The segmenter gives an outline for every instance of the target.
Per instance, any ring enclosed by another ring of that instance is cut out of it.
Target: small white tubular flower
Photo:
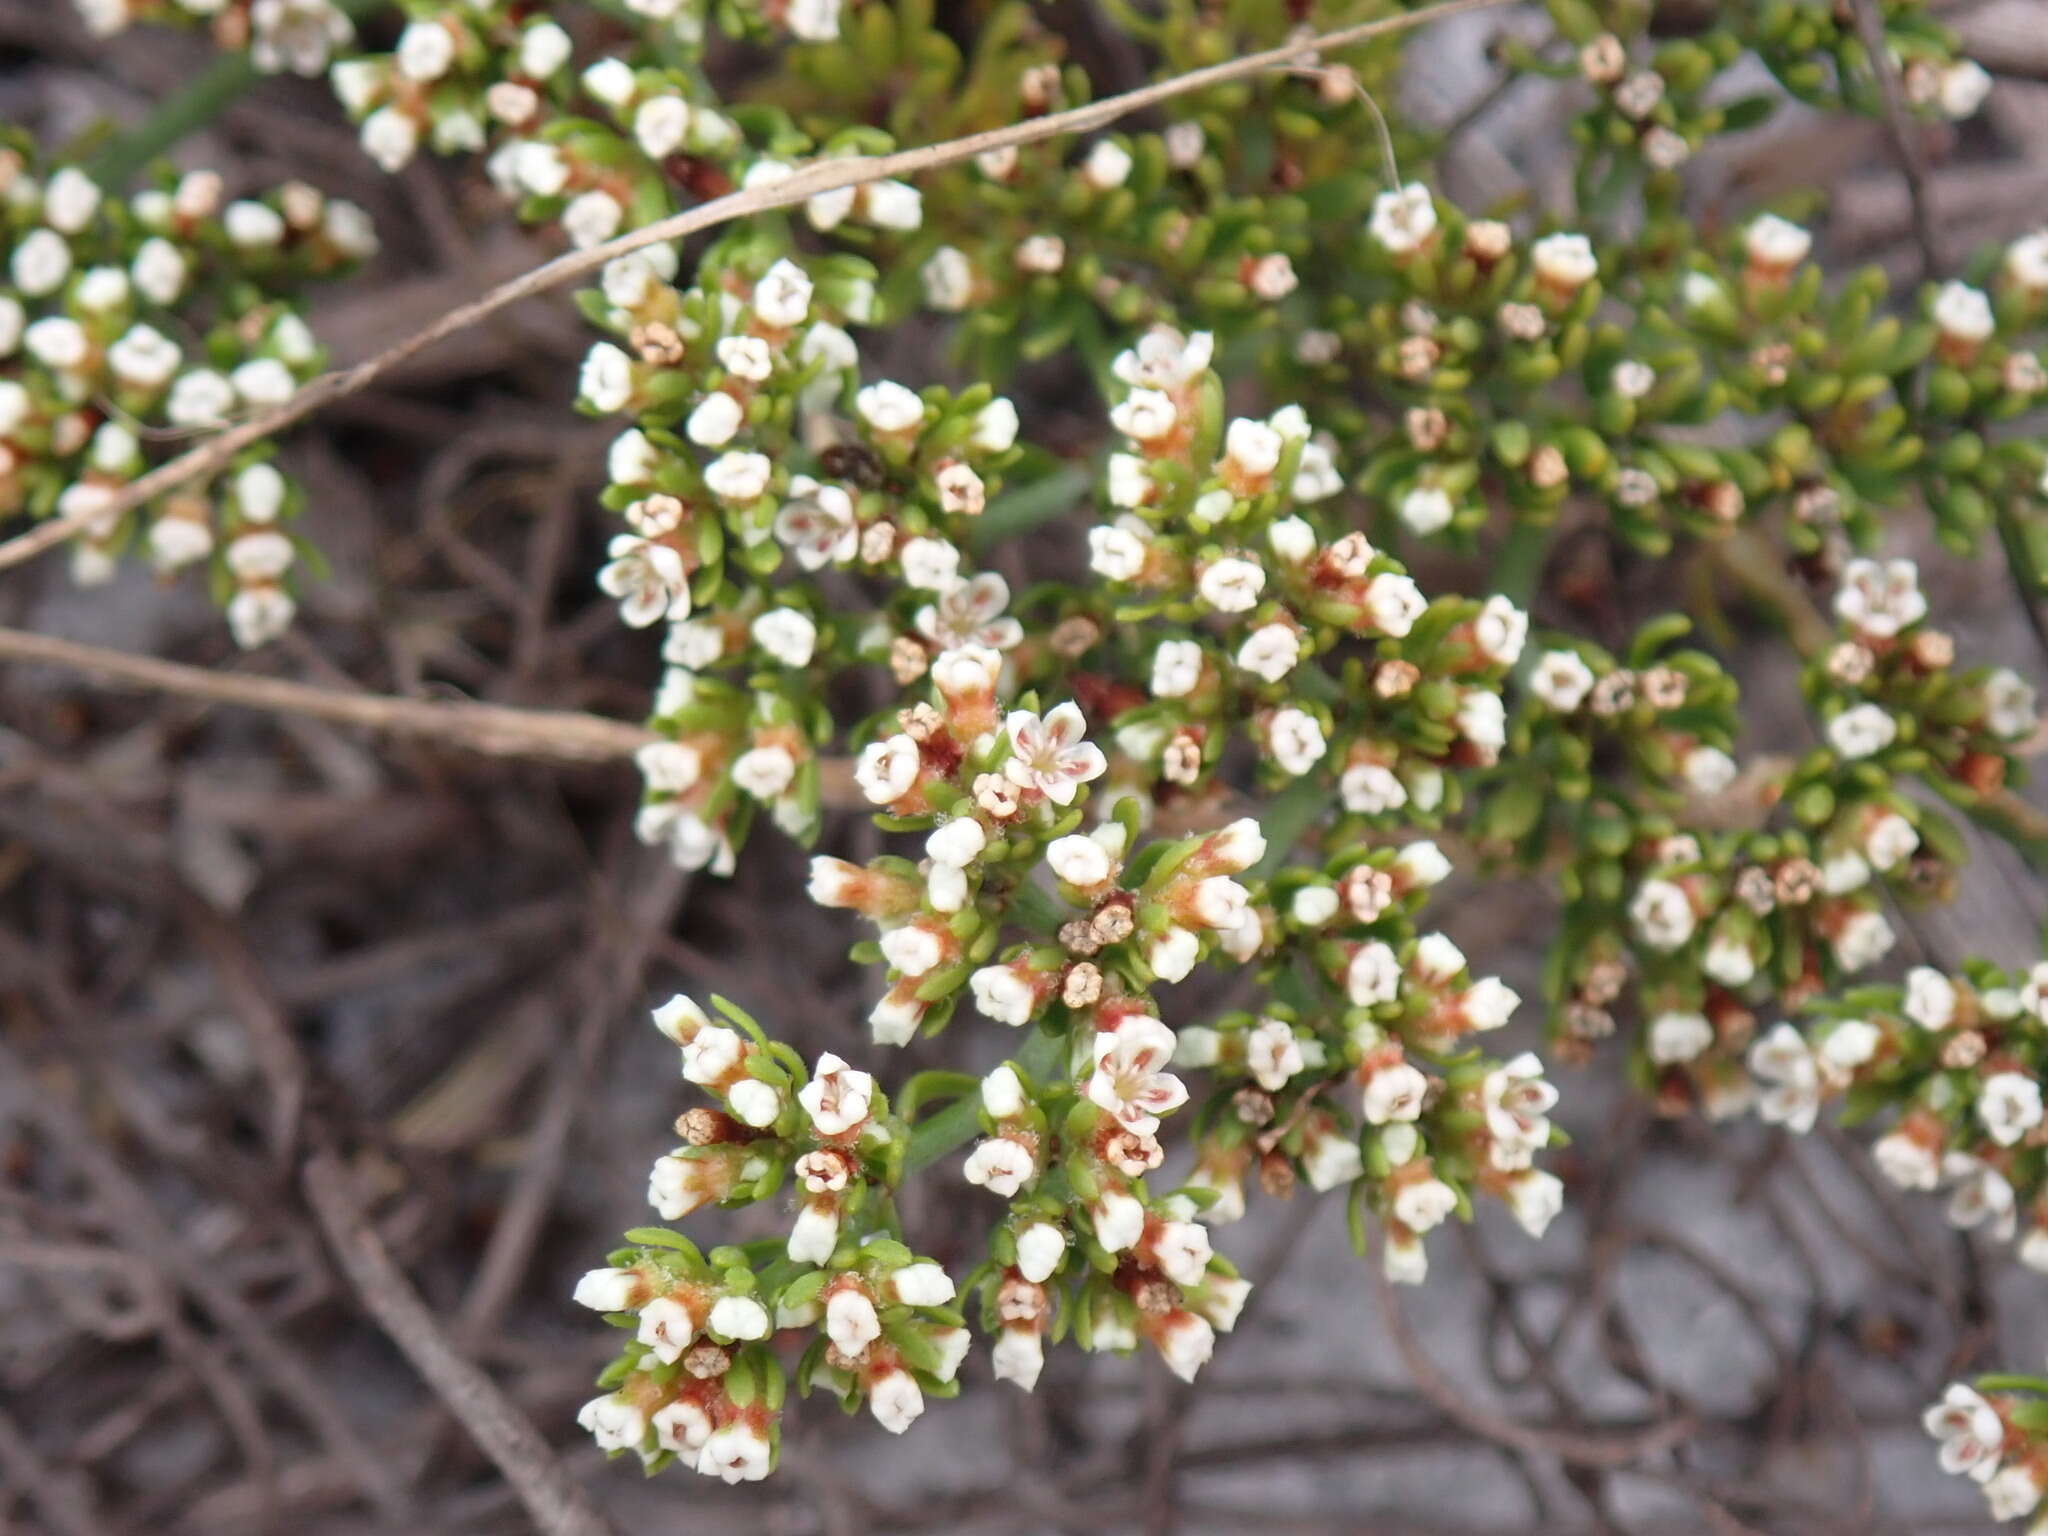
[[[1174,1220],[1160,1223],[1149,1240],[1150,1255],[1160,1272],[1180,1286],[1192,1288],[1203,1283],[1212,1253],[1211,1243],[1206,1229],[1197,1222]]]
[[[825,1329],[833,1345],[850,1358],[860,1358],[869,1344],[881,1336],[881,1325],[874,1303],[864,1290],[855,1285],[844,1285],[829,1296],[825,1310]]]
[[[1542,1061],[1532,1052],[1524,1052],[1488,1073],[1482,1081],[1482,1098],[1488,1131],[1502,1147],[1529,1151],[1546,1145],[1550,1134],[1548,1114],[1558,1100],[1557,1088],[1545,1079]]]
[[[1094,780],[1107,770],[1107,761],[1100,748],[1085,740],[1086,723],[1079,707],[1065,702],[1040,716],[1028,711],[1011,711],[1004,724],[1012,747],[1012,755],[1004,765],[1005,778],[1022,789],[1037,790],[1058,806],[1072,805],[1081,784]]]
[[[2044,1115],[2043,1096],[2040,1082],[2024,1073],[2008,1070],[1989,1075],[1979,1086],[1975,1106],[1977,1114],[1991,1138],[2001,1146],[2013,1146],[2042,1122]]]
[[[1032,1151],[1022,1143],[1009,1137],[993,1137],[981,1142],[966,1158],[963,1171],[968,1182],[985,1188],[992,1194],[1004,1199],[1013,1198],[1035,1175],[1037,1171]]]
[[[1957,1383],[1949,1385],[1940,1403],[1928,1409],[1921,1420],[1927,1432],[1941,1443],[1937,1459],[1943,1471],[1952,1475],[1966,1474],[1979,1483],[1987,1483],[1998,1470],[2004,1438],[2004,1425],[1990,1403],[1968,1386]]]
[[[1010,964],[984,966],[969,975],[969,985],[978,1011],[992,1020],[1015,1027],[1027,1023],[1037,1008],[1037,995],[1028,981]]]
[[[1893,1130],[1872,1145],[1873,1159],[1880,1171],[1893,1184],[1902,1189],[1929,1191],[1937,1187],[1940,1174],[1940,1161],[1937,1148],[1926,1141],[1903,1130]]]
[[[744,418],[744,409],[734,396],[722,390],[714,390],[701,401],[686,420],[685,431],[690,440],[704,447],[722,447],[734,437]]]
[[[1697,920],[1692,904],[1684,889],[1671,881],[1653,878],[1644,882],[1629,905],[1630,916],[1638,936],[1651,948],[1664,952],[1675,950],[1692,938]]]
[[[749,1296],[723,1296],[712,1305],[707,1322],[708,1332],[728,1339],[752,1341],[766,1338],[772,1330],[769,1315],[760,1302]]]
[[[1140,1017],[1127,1020],[1115,1030],[1096,1033],[1092,1050],[1094,1069],[1085,1088],[1090,1101],[1110,1113],[1123,1128],[1140,1136],[1156,1131],[1160,1118],[1187,1102],[1187,1089],[1178,1077],[1164,1070],[1174,1057],[1175,1035],[1157,1019]]]
[[[1014,446],[1020,425],[1015,405],[1008,398],[997,397],[978,412],[969,445],[985,453],[1002,453]]]
[[[602,1313],[618,1312],[628,1309],[644,1283],[634,1270],[615,1268],[602,1268],[586,1272],[577,1283],[573,1297],[574,1303]]]
[[[830,1260],[837,1244],[839,1228],[839,1215],[836,1205],[822,1201],[812,1201],[800,1206],[786,1246],[786,1254],[793,1262],[823,1264]]]
[[[911,1373],[898,1367],[880,1375],[869,1384],[868,1399],[871,1414],[882,1427],[893,1434],[903,1434],[924,1411],[925,1406],[922,1392]]]
[[[650,1421],[658,1446],[674,1453],[694,1467],[704,1446],[714,1433],[712,1420],[701,1404],[693,1398],[678,1398],[656,1412]]]
[[[577,1424],[591,1434],[600,1448],[607,1451],[637,1448],[648,1429],[646,1417],[638,1407],[616,1395],[607,1395],[587,1401],[578,1412]]]
[[[920,767],[919,745],[904,735],[892,735],[881,741],[869,741],[854,764],[854,780],[870,805],[888,805],[908,795],[918,778]]]
[[[1429,984],[1441,984],[1449,981],[1465,969],[1466,959],[1461,950],[1443,933],[1432,933],[1422,936],[1418,942],[1413,960],[1415,970],[1419,978]]]
[[[1493,692],[1475,689],[1465,693],[1459,702],[1455,719],[1461,735],[1489,762],[1495,760],[1506,743],[1505,707],[1499,695]]]
[[[1058,878],[1083,890],[1090,890],[1107,882],[1114,874],[1114,864],[1108,851],[1093,838],[1082,834],[1072,834],[1055,840],[1047,847],[1047,860]]]
[[[1704,1015],[1692,1012],[1665,1012],[1651,1020],[1647,1048],[1651,1061],[1661,1065],[1693,1061],[1714,1043],[1715,1035],[1712,1025]]]
[[[1819,1067],[1798,1030],[1788,1023],[1781,1023],[1751,1046],[1748,1057],[1749,1071],[1761,1086],[1756,1108],[1761,1118],[1801,1134],[1811,1130],[1817,1116],[1820,1099]]]
[[[1292,625],[1276,621],[1255,630],[1241,646],[1236,659],[1239,667],[1270,683],[1277,683],[1295,668],[1301,656],[1301,638]]]
[[[1541,1239],[1564,1205],[1564,1186],[1555,1175],[1543,1170],[1526,1170],[1508,1184],[1506,1198],[1511,1215],[1531,1238]]]
[[[1032,1391],[1042,1371],[1044,1360],[1042,1337],[1035,1327],[1005,1327],[1000,1332],[991,1350],[991,1362],[996,1379],[1010,1381],[1027,1392]]]
[[[1238,556],[1226,556],[1212,562],[1202,570],[1196,587],[1203,601],[1218,612],[1235,613],[1248,611],[1257,604],[1266,582],[1265,571],[1254,559]]]
[[[1170,926],[1147,948],[1146,963],[1160,980],[1176,984],[1189,974],[1199,957],[1200,940],[1192,931],[1178,926]]]
[[[1752,265],[1770,271],[1786,270],[1804,261],[1812,250],[1812,236],[1807,230],[1776,215],[1766,214],[1751,222],[1745,234],[1746,254]]]
[[[1408,1062],[1403,1061],[1379,1068],[1366,1083],[1362,1101],[1362,1113],[1368,1123],[1381,1126],[1393,1122],[1410,1122],[1419,1118],[1428,1089],[1428,1080],[1421,1071]]]
[[[1987,724],[1994,734],[2009,741],[2029,735],[2036,727],[2036,694],[2032,686],[2012,670],[2001,668],[1992,672],[1985,681],[1983,688]]]
[[[1896,812],[1886,812],[1869,825],[1863,836],[1863,853],[1872,868],[1881,872],[1890,870],[1912,855],[1919,848],[1920,838],[1912,823]]]
[[[1412,532],[1424,536],[1438,532],[1451,522],[1455,509],[1450,496],[1440,487],[1425,485],[1413,488],[1404,495],[1398,507],[1399,516]]]
[[[1536,241],[1531,250],[1532,265],[1539,279],[1550,286],[1569,292],[1579,289],[1598,274],[1598,262],[1590,241],[1583,234],[1557,233]]]
[[[1285,440],[1280,432],[1267,423],[1245,418],[1232,420],[1226,430],[1224,464],[1249,479],[1262,479],[1274,472],[1285,449]]]
[[[1835,614],[1862,634],[1886,639],[1926,617],[1927,603],[1919,588],[1917,567],[1912,560],[1898,559],[1885,562],[1858,558],[1847,563],[1834,604]]]
[[[1139,1200],[1119,1190],[1110,1189],[1103,1191],[1089,1212],[1098,1243],[1110,1253],[1123,1252],[1135,1246],[1142,1235],[1145,1222],[1145,1207]]]
[[[856,397],[856,410],[871,427],[884,434],[899,434],[915,430],[922,421],[925,413],[925,405],[915,392],[898,383],[883,381],[861,388]]]
[[[1988,1511],[1994,1521],[2016,1520],[2032,1514],[2041,1502],[2044,1487],[2048,1487],[2048,1473],[2028,1461],[2006,1465],[1983,1485]]]
[[[765,455],[755,452],[726,452],[704,469],[705,487],[723,502],[736,505],[756,501],[767,492],[773,473],[772,463]]]
[[[870,1074],[853,1068],[837,1055],[827,1052],[820,1056],[810,1081],[797,1096],[819,1134],[839,1137],[861,1125],[870,1116],[875,1082]]]
[[[1157,388],[1134,388],[1125,399],[1111,408],[1109,419],[1115,429],[1140,445],[1162,441],[1173,431],[1178,414],[1172,398]]]
[[[938,936],[923,926],[909,925],[892,929],[881,935],[879,942],[883,956],[891,966],[904,976],[921,977],[935,968],[944,959],[944,949]]]
[[[1089,530],[1090,569],[1110,581],[1130,581],[1138,577],[1144,569],[1148,545],[1144,537],[1135,530],[1118,525],[1102,525]]]
[[[1850,914],[1831,937],[1830,943],[1837,962],[1845,971],[1854,972],[1876,963],[1895,946],[1896,934],[1883,914],[1875,910],[1863,909]]]
[[[1346,810],[1357,814],[1376,815],[1399,809],[1407,803],[1409,796],[1399,777],[1386,767],[1373,763],[1357,763],[1346,768],[1340,777],[1339,792]]]
[[[1734,760],[1720,749],[1708,746],[1695,746],[1686,752],[1680,763],[1680,775],[1688,790],[1697,796],[1710,797],[1720,794],[1735,781],[1738,771]]]
[[[1108,191],[1123,186],[1131,171],[1134,162],[1129,152],[1114,141],[1104,140],[1097,142],[1090,150],[1080,169],[1082,178],[1090,187],[1098,191]]]
[[[620,619],[630,627],[645,628],[663,620],[687,617],[691,605],[682,557],[675,549],[626,534],[614,536],[608,547],[609,561],[600,571],[597,578],[600,589],[620,602]]]
[[[1287,773],[1297,777],[1310,772],[1327,752],[1327,740],[1320,722],[1301,708],[1290,706],[1274,712],[1269,725],[1268,742],[1275,762]]]
[[[972,300],[974,281],[973,267],[965,253],[950,245],[942,246],[929,257],[919,273],[927,305],[942,312],[963,312]]]
[[[814,622],[800,611],[788,608],[774,608],[758,616],[750,626],[750,633],[756,644],[782,665],[797,669],[808,667],[815,651],[817,632]]]
[[[926,840],[926,853],[935,863],[957,868],[965,867],[981,854],[987,842],[986,831],[972,816],[953,818],[932,832]]]
[[[1456,1209],[1457,1197],[1449,1185],[1432,1176],[1403,1183],[1395,1195],[1392,1203],[1393,1215],[1414,1233],[1424,1233],[1438,1225]]]
[[[727,1106],[736,1119],[755,1129],[765,1129],[778,1119],[784,1106],[781,1091],[768,1083],[751,1078],[742,1078],[726,1091]]]
[[[1383,573],[1372,578],[1365,590],[1364,599],[1370,621],[1381,634],[1394,638],[1406,637],[1427,607],[1427,602],[1412,579],[1404,575]]]
[[[1393,950],[1385,943],[1375,940],[1362,945],[1353,955],[1347,967],[1345,985],[1348,999],[1354,1006],[1369,1007],[1393,1001],[1400,994],[1401,968]]]
[[[608,342],[598,342],[591,347],[582,365],[579,377],[579,392],[581,399],[600,412],[611,413],[625,409],[634,392],[633,362],[622,349]]]
[[[1373,239],[1396,256],[1406,255],[1422,246],[1434,233],[1439,224],[1433,200],[1427,187],[1420,183],[1410,183],[1400,188],[1380,193],[1373,203],[1369,227]]]
[[[1067,1244],[1066,1234],[1059,1228],[1044,1222],[1036,1222],[1017,1235],[1017,1269],[1025,1279],[1035,1284],[1041,1284],[1052,1275],[1065,1255]]]
[[[1027,1101],[1022,1082],[1015,1070],[1006,1063],[991,1070],[981,1081],[979,1092],[983,1107],[992,1118],[999,1121],[1016,1117],[1024,1112]]]
[[[1996,321],[1988,296],[1979,290],[1959,282],[1949,281],[1937,292],[1932,309],[1932,317],[1939,332],[1948,340],[1969,345],[1981,343],[1995,332]]]
[[[1935,100],[1943,115],[1955,122],[1974,116],[1988,97],[1993,87],[1993,78],[1982,65],[1971,59],[1959,59],[1941,68],[1935,82]],[[2011,1515],[2003,1515],[1998,1518],[2015,1518]]]
[[[956,1286],[938,1263],[926,1261],[903,1266],[890,1274],[889,1283],[897,1300],[905,1305],[925,1307],[943,1306],[954,1299]]]
[[[1261,1018],[1245,1039],[1246,1067],[1260,1086],[1269,1092],[1279,1092],[1296,1075],[1307,1068],[1304,1053],[1291,1025],[1281,1020]]]
[[[770,1472],[773,1459],[773,1446],[760,1432],[744,1422],[738,1422],[712,1433],[702,1447],[694,1468],[702,1475],[716,1477],[728,1484],[764,1480]]]
[[[793,783],[798,764],[786,747],[772,745],[751,749],[734,760],[730,774],[735,785],[753,798],[766,802],[773,801],[785,793]]]
[[[1525,646],[1529,629],[1529,616],[1505,596],[1496,595],[1487,599],[1474,623],[1474,642],[1487,660],[1497,665],[1512,666],[1518,661]]]
[[[1199,682],[1204,665],[1204,653],[1199,643],[1192,640],[1170,640],[1161,642],[1154,652],[1150,684],[1151,691],[1157,698],[1178,698],[1191,694]]]
[[[1953,983],[1940,972],[1921,965],[1909,971],[1905,979],[1903,1010],[1910,1019],[1924,1028],[1936,1031],[1948,1028],[1956,1016],[1958,993]]]

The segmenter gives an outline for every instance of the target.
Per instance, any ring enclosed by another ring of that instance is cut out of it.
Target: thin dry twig
[[[613,1529],[581,1485],[572,1480],[532,1422],[491,1379],[456,1350],[367,1220],[352,1188],[350,1175],[334,1152],[323,1148],[306,1159],[300,1184],[338,1260],[371,1315],[465,1426],[513,1487],[538,1528],[549,1536],[613,1536]]]
[[[1883,23],[1873,0],[1852,0],[1858,31],[1882,100],[1884,126],[1907,187],[1915,240],[1921,257],[1923,281],[1935,279],[1942,267],[1938,234],[1925,161],[1906,112],[1897,70],[1884,31]]]
[[[103,503],[54,517],[0,545],[0,570],[23,563],[95,523],[110,522],[170,489],[224,467],[236,453],[366,385],[423,350],[488,318],[508,306],[598,270],[614,259],[651,245],[675,241],[739,218],[800,203],[820,194],[889,178],[908,178],[995,150],[1090,131],[1183,94],[1294,64],[1316,54],[1405,31],[1434,20],[1504,5],[1510,0],[1441,0],[1426,8],[1305,37],[1069,110],[940,143],[878,156],[857,156],[809,162],[779,182],[733,192],[594,247],[564,254],[443,315],[439,320],[353,368],[317,377],[281,405],[245,420],[127,484]]]

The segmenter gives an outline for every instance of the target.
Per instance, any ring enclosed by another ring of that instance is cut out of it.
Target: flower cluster
[[[1923,1413],[1924,1428],[1939,1443],[1938,1462],[1944,1472],[1965,1477],[1982,1487],[1991,1519],[2002,1521],[2029,1519],[2028,1532],[2039,1533],[2045,1524],[2038,1512],[2048,1488],[2048,1379],[2021,1374],[1980,1377],[1975,1384],[1951,1383],[1940,1400]]]
[[[297,181],[261,197],[230,199],[219,176],[195,171],[121,199],[73,164],[37,168],[23,145],[0,141],[0,512],[88,517],[72,549],[72,574],[85,585],[110,580],[118,557],[132,546],[162,573],[206,564],[239,644],[255,647],[287,627],[296,608],[290,581],[301,550],[290,530],[301,496],[258,448],[243,453],[210,484],[186,486],[133,513],[92,516],[181,437],[283,402],[318,369],[324,356],[290,296],[303,281],[344,269],[376,248],[363,211]]]

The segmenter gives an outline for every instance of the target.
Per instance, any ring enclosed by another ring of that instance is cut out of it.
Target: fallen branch
[[[23,563],[92,524],[110,522],[163,493],[223,467],[240,451],[343,397],[358,391],[419,352],[482,321],[510,305],[594,272],[618,257],[654,244],[678,240],[739,218],[800,203],[818,194],[890,178],[908,178],[995,150],[1086,132],[1180,95],[1304,61],[1312,55],[1412,29],[1429,21],[1506,4],[1509,0],[1441,0],[1430,7],[1294,40],[1070,110],[936,144],[875,156],[857,156],[808,162],[781,181],[728,194],[588,249],[568,252],[449,312],[434,323],[355,367],[313,379],[285,402],[226,430],[120,488],[107,502],[52,518],[0,545],[0,570]]]

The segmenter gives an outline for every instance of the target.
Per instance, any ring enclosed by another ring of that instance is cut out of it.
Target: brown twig
[[[913,177],[987,152],[1090,131],[1183,94],[1286,66],[1308,56],[1412,29],[1429,21],[1507,4],[1509,0],[1441,0],[1426,8],[1305,37],[1069,110],[935,144],[878,156],[856,156],[809,162],[775,184],[744,189],[655,222],[601,245],[564,254],[449,312],[425,328],[353,368],[315,378],[280,406],[262,412],[130,482],[104,503],[52,518],[0,545],[0,570],[20,564],[96,522],[111,522],[170,489],[224,467],[236,453],[366,385],[425,349],[490,317],[508,306],[600,269],[618,257],[655,244],[673,242],[742,217],[801,203],[816,195],[884,179]]]
[[[340,1264],[372,1316],[464,1425],[514,1488],[536,1526],[548,1536],[612,1536],[613,1530],[586,1491],[569,1476],[530,1420],[488,1376],[454,1350],[445,1333],[368,1222],[352,1188],[350,1175],[332,1149],[313,1152],[302,1169],[301,1186]]]
[[[1873,0],[1852,0],[1859,35],[1882,102],[1884,126],[1907,187],[1915,239],[1921,255],[1923,280],[1933,280],[1942,269],[1937,225],[1924,157],[1913,133],[1881,18]]]

